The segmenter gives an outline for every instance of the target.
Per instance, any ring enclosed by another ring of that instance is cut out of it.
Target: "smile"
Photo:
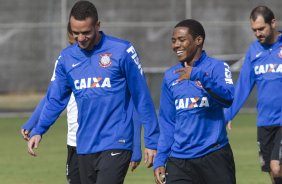
[[[177,56],[181,56],[184,52],[182,51],[176,51]]]

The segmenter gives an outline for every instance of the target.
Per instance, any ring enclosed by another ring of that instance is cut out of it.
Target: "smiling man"
[[[39,121],[30,134],[30,139],[28,143],[28,151],[32,156],[36,156],[34,149],[38,147],[42,137],[56,120],[65,108],[72,92],[74,95],[78,111],[78,129],[76,135],[78,162],[81,181],[82,184],[122,184],[128,169],[132,155],[134,134],[133,125],[133,109],[135,108],[137,114],[144,127],[144,142],[145,144],[144,157],[147,167],[151,167],[155,156],[159,131],[155,110],[139,59],[137,52],[130,42],[114,37],[107,35],[100,30],[100,23],[96,8],[90,1],[78,1],[72,8],[69,18],[69,24],[71,32],[76,42],[62,51],[55,64],[54,72],[47,93],[46,100],[40,115]]]
[[[228,107],[232,104],[234,91],[232,79],[229,67],[225,62],[207,56],[206,52],[202,50],[205,38],[205,32],[203,27],[198,21],[191,19],[180,21],[175,27],[172,36],[172,48],[176,55],[179,63],[167,70],[164,75],[161,92],[159,117],[160,133],[156,158],[154,162],[154,171],[156,183],[177,184],[236,184],[235,171],[235,166],[232,151],[227,136],[223,111],[223,107]]]

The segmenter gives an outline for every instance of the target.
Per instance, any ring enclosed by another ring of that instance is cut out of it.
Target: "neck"
[[[201,57],[202,52],[202,48],[199,48],[199,50],[198,48],[190,58],[186,58],[183,62],[186,62],[189,66],[193,66],[196,61]]]
[[[101,35],[99,31],[96,35],[95,33],[95,37],[93,38],[93,42],[89,48],[85,50],[91,51],[94,47],[96,45],[100,42],[101,36]]]
[[[98,32],[95,37],[94,45],[96,45],[100,42],[101,36],[100,32]]]
[[[274,31],[273,37],[270,44],[274,44],[278,39],[281,34],[281,33],[275,30]]]

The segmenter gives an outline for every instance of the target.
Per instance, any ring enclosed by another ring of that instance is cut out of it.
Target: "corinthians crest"
[[[112,63],[111,58],[109,58],[113,55],[111,54],[106,53],[104,54],[100,54],[101,59],[100,60],[99,65],[104,68],[105,68],[109,67]]]

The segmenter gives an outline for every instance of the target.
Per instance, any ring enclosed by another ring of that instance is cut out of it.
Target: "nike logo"
[[[74,64],[72,64],[72,67],[74,67],[78,66],[81,62]]]
[[[263,52],[258,52],[260,53],[256,54],[256,58],[260,56],[262,53]]]
[[[115,156],[121,154],[121,152],[116,152],[118,153],[111,152],[111,156]]]

